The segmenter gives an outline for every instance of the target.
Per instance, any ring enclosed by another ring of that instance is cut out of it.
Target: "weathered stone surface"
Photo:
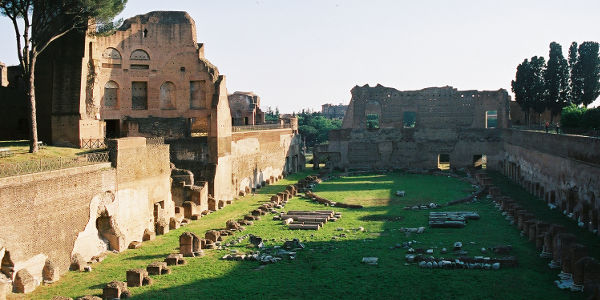
[[[168,267],[166,262],[154,262],[150,264],[149,264],[146,269],[149,275],[158,275],[167,274],[169,271]]]
[[[128,249],[137,249],[141,247],[142,246],[142,242],[137,241],[133,241],[129,244]]]
[[[84,269],[87,265],[87,263],[79,253],[75,253],[71,258],[70,270],[73,271],[84,271]]]
[[[162,235],[168,233],[170,228],[168,222],[163,218],[161,218],[155,225],[155,231],[157,235]]]
[[[156,233],[152,231],[148,230],[150,229],[145,229],[143,236],[143,241],[147,241],[154,240],[156,236]]]
[[[55,296],[50,299],[52,300],[73,300],[73,298],[62,296]],[[2,299],[0,296],[0,300],[3,300],[5,299]]]
[[[125,282],[117,281],[113,281],[109,283],[104,287],[103,288],[103,299],[117,299],[124,298],[122,294],[126,292],[128,292],[127,285]]]
[[[176,218],[172,217],[171,216],[169,224],[169,228],[172,230],[178,229],[180,227],[180,223]]]
[[[170,266],[182,265],[186,263],[185,259],[184,259],[182,254],[171,254],[166,257],[165,261],[169,267]]]
[[[201,255],[201,242],[198,236],[190,232],[186,232],[181,235],[179,239],[180,243],[180,253],[185,257],[193,257],[197,255]]]
[[[226,223],[226,228],[229,230],[239,230],[241,226],[240,225],[239,223],[234,220],[228,220]]]
[[[60,276],[59,268],[53,263],[49,260],[46,260],[46,262],[42,270],[42,278],[45,284],[46,283],[52,283],[59,280]]]
[[[210,230],[205,233],[205,239],[209,240],[213,242],[217,242],[219,237],[220,237],[220,232],[215,230]]]
[[[81,297],[77,298],[77,300],[104,300],[101,297],[89,295],[88,295]]]
[[[17,272],[13,281],[13,288],[14,292],[19,293],[29,293],[36,289],[36,285],[37,287],[35,280],[31,274],[25,269],[22,269]]]
[[[150,277],[148,277],[148,272],[144,269],[131,269],[126,272],[127,284],[128,287],[139,287],[148,284],[143,284],[148,281],[146,280]]]

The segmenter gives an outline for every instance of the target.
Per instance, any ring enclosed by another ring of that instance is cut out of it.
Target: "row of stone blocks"
[[[521,230],[528,240],[535,243],[537,249],[542,251],[542,256],[551,257],[554,265],[560,268],[562,273],[567,274],[572,274],[573,282],[575,286],[586,286],[585,289],[594,295],[595,299],[600,299],[600,262],[593,258],[588,256],[588,250],[586,246],[576,242],[576,238],[573,234],[567,233],[563,226],[556,224],[550,224],[536,219],[535,215],[523,208],[512,199],[508,197],[502,196],[495,199],[500,208],[509,219],[513,220],[514,224]]]

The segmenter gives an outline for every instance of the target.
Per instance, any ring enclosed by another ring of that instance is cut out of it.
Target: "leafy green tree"
[[[569,82],[570,86],[569,91],[570,101],[571,103],[580,104],[582,97],[582,83],[580,79],[580,71],[579,69],[580,65],[578,62],[578,43],[573,41],[569,49],[569,56],[568,61],[570,72],[570,78]]]
[[[532,109],[536,112],[540,113],[544,111],[545,107],[544,98],[544,92],[545,88],[544,81],[545,58],[535,56],[530,59],[532,60],[525,59],[517,68],[515,80],[511,81],[512,90],[515,94],[515,99],[525,114],[527,122],[529,125],[530,116],[530,112]]]
[[[330,130],[342,128],[341,127],[342,120],[333,119],[329,119],[323,116],[318,112],[310,112],[303,109],[298,115],[299,127],[299,131],[305,140],[307,147],[311,148],[328,140],[328,134]]]
[[[35,89],[35,69],[37,57],[54,41],[75,30],[85,30],[90,20],[94,20],[102,24],[108,24],[117,14],[123,10],[127,0],[6,0],[0,0],[0,13],[11,20],[16,37],[18,58],[23,80],[26,81],[25,92],[29,98],[30,112],[30,153],[38,152]]]
[[[568,83],[569,79],[569,72],[567,60],[564,58],[561,45],[553,41],[550,46],[548,63],[543,75],[544,75],[545,93],[544,91],[545,105],[551,112],[551,124],[553,121],[553,117],[561,113],[562,108],[568,104],[569,98],[569,87]]]
[[[577,63],[574,65],[577,71],[580,93],[581,97],[579,102],[576,104],[582,104],[586,107],[600,96],[600,65],[599,46],[598,42],[588,42],[590,41],[581,43],[578,49],[578,54]]]
[[[265,122],[268,123],[274,123],[278,122],[279,118],[279,110],[276,106],[276,110],[274,112],[270,106],[269,106],[265,112]]]

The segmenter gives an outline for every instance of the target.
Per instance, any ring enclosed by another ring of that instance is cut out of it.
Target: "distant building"
[[[325,117],[333,119],[343,119],[346,111],[348,109],[348,105],[338,104],[340,105],[327,104],[323,104],[321,112],[324,117]]]
[[[1,62],[0,63],[0,85],[1,87],[5,87],[8,86],[7,72],[7,68],[5,64]]]
[[[265,123],[265,115],[260,108],[260,97],[252,92],[243,92],[237,91],[232,94],[228,95],[228,99],[231,113],[232,123],[233,126],[250,125],[259,125]]]

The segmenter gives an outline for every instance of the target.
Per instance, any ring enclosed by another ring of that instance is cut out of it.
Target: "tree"
[[[515,80],[511,81],[512,90],[515,94],[515,99],[524,112],[528,125],[529,123],[531,109],[539,113],[543,112],[545,108],[544,97],[544,92],[545,88],[544,83],[545,58],[535,56],[530,59],[532,60],[525,59],[522,63],[517,66],[517,70]]]
[[[570,83],[569,94],[571,103],[580,104],[581,102],[582,88],[582,84],[580,80],[580,71],[578,68],[581,66],[578,62],[578,46],[577,42],[572,42],[572,43],[569,49],[569,57],[568,61],[570,72],[570,78],[569,85]]]
[[[544,99],[545,105],[551,112],[551,124],[553,121],[553,117],[561,113],[562,108],[568,104],[569,100],[569,87],[568,83],[569,77],[569,73],[567,60],[564,58],[561,45],[555,42],[550,43],[549,57],[546,69],[544,71],[544,86],[545,84]]]
[[[54,0],[0,0],[0,13],[11,20],[16,36],[18,57],[23,79],[25,83],[25,93],[29,99],[30,113],[30,153],[38,152],[35,88],[35,68],[37,58],[52,42],[75,30],[85,30],[92,19],[99,23],[104,24],[110,22],[117,14],[123,10],[127,0],[64,0],[60,1]]]
[[[586,107],[600,96],[600,65],[599,46],[598,42],[583,42],[579,47],[577,61],[575,65],[577,71],[580,93],[580,101],[576,104],[582,104]]]

